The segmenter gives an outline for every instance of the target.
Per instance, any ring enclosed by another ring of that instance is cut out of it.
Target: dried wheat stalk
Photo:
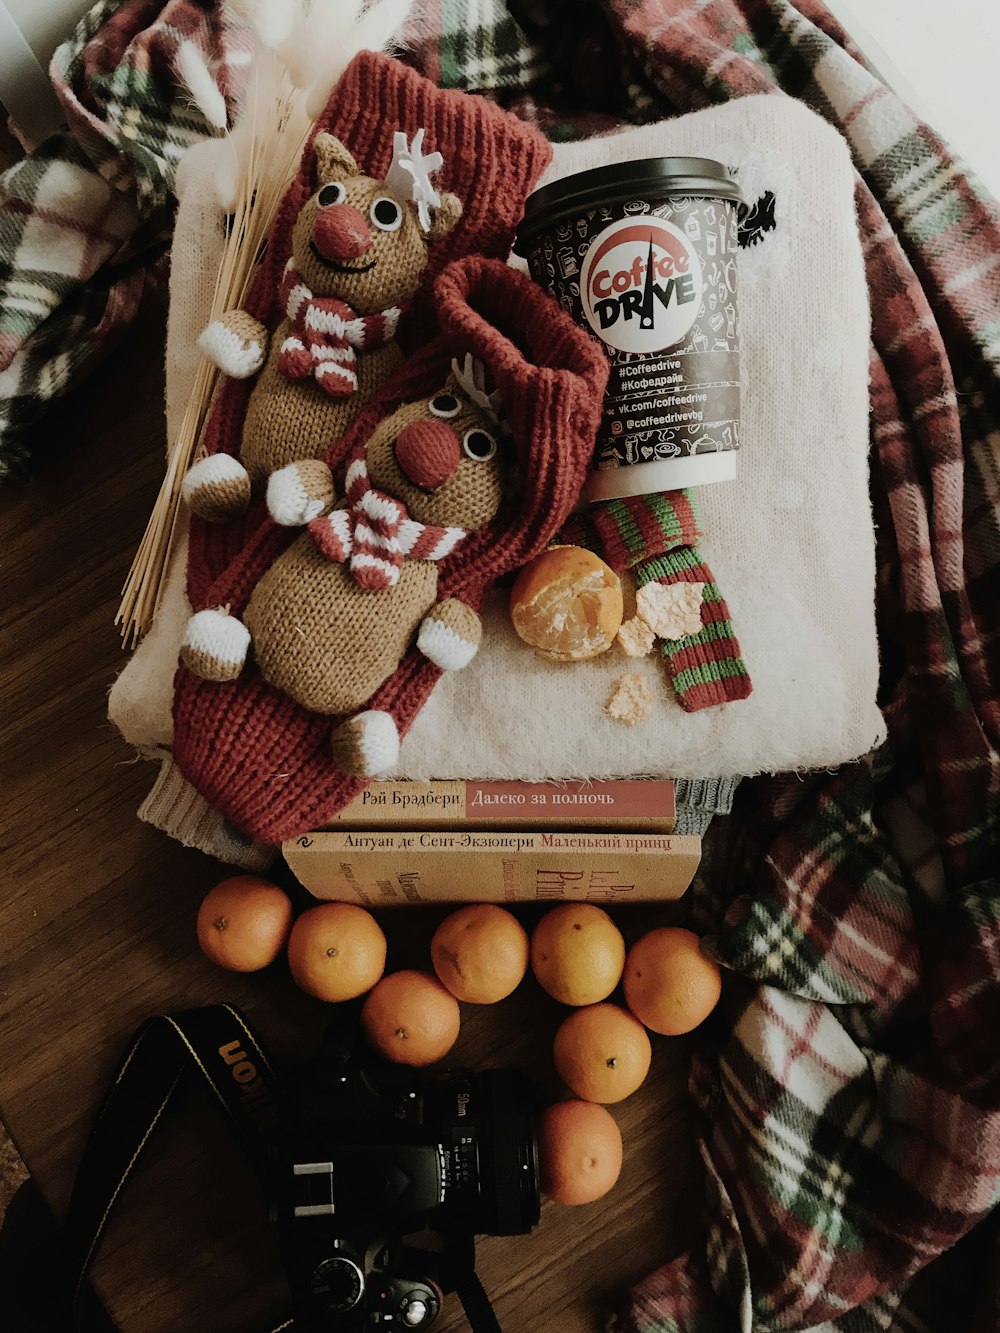
[[[384,48],[394,41],[409,12],[411,0],[385,0],[363,9],[363,0],[239,0],[231,5],[249,25],[253,47],[244,112],[234,130],[227,129],[204,57],[189,45],[179,55],[176,70],[210,123],[225,131],[220,140],[221,203],[231,219],[211,302],[210,321],[244,304],[260,253],[284,193],[295,176],[313,118],[322,109],[333,83],[358,50]],[[181,483],[193,463],[220,374],[207,359],[203,359],[167,462],[166,472],[148,523],[125,582],[115,623],[120,625],[124,645],[134,647],[151,626],[160,604],[170,561],[182,524]]]

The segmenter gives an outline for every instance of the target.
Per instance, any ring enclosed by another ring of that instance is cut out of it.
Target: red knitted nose
[[[346,263],[363,255],[371,245],[371,236],[369,228],[361,213],[350,204],[339,203],[320,210],[313,223],[312,240],[318,251],[324,258],[337,263]]]
[[[395,449],[396,460],[406,477],[417,486],[431,490],[438,488],[454,474],[461,460],[461,449],[459,441],[453,430],[443,421],[422,419],[405,426],[397,438]]]

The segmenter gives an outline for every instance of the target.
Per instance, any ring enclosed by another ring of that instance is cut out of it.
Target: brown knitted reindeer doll
[[[309,527],[275,562],[254,589],[241,622],[215,607],[191,617],[181,651],[181,662],[204,680],[225,681],[240,675],[252,641],[257,666],[264,679],[311,712],[348,717],[330,736],[334,755],[344,772],[368,776],[391,767],[398,757],[399,737],[389,712],[360,709],[393,672],[412,643],[440,670],[461,669],[473,659],[482,636],[478,613],[457,598],[438,599],[438,563],[496,515],[512,475],[513,449],[499,422],[497,398],[486,393],[482,366],[468,356],[461,367],[456,360],[442,389],[429,398],[404,404],[381,422],[365,446],[357,449],[347,468],[344,497],[334,505],[334,479],[329,467],[319,458],[291,464],[271,475],[266,496],[271,517],[282,525]]]
[[[184,495],[193,512],[210,521],[223,521],[247,507],[253,489],[262,489],[269,475],[293,461],[315,457],[344,432],[402,358],[394,339],[399,317],[419,286],[427,263],[428,245],[446,235],[460,218],[463,206],[454,194],[437,195],[428,177],[443,162],[439,153],[423,156],[421,129],[409,145],[403,133],[394,134],[393,161],[383,182],[364,175],[347,149],[332,135],[320,132],[314,141],[317,188],[297,216],[292,233],[292,252],[283,271],[278,297],[284,318],[272,337],[262,323],[243,310],[232,311],[206,328],[198,344],[224,373],[238,379],[261,373],[250,395],[242,432],[238,460],[222,452],[196,462],[184,481]]]

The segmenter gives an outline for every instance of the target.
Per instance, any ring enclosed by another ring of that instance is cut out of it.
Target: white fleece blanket
[[[884,724],[875,703],[878,663],[874,610],[874,534],[868,496],[868,307],[862,255],[855,222],[852,167],[842,136],[791,98],[763,95],[582,143],[558,146],[543,183],[602,164],[661,155],[707,156],[736,167],[747,204],[759,202],[760,234],[739,256],[744,436],[737,480],[701,488],[705,536],[700,548],[726,598],[755,688],[748,699],[688,715],[673,699],[658,659],[628,660],[616,649],[586,664],[545,663],[518,640],[509,624],[502,590],[489,603],[483,647],[470,667],[442,679],[404,742],[398,773],[407,777],[716,776],[831,767],[865,754],[885,737]],[[193,378],[196,334],[204,323],[221,233],[218,211],[195,155],[187,168],[174,248],[168,352],[167,416],[171,437]],[[185,616],[181,550],[158,621],[112,689],[109,714],[127,740],[151,757],[170,745],[171,679]],[[649,719],[629,729],[602,711],[613,682],[627,669],[644,673],[658,703]],[[768,227],[768,191],[773,198],[773,228]]]

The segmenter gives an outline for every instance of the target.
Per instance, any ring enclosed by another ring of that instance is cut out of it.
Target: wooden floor
[[[140,823],[134,815],[151,782],[150,769],[135,759],[106,719],[106,690],[125,662],[113,622],[120,588],[158,485],[163,452],[162,371],[165,311],[153,302],[113,361],[51,414],[35,442],[40,461],[32,480],[0,491],[0,1115],[57,1216],[62,1216],[91,1116],[130,1033],[148,1015],[227,999],[245,1008],[278,1059],[294,1062],[316,1046],[330,1011],[297,991],[282,967],[243,979],[215,970],[198,952],[193,931],[197,904],[223,868]],[[246,1333],[270,1328],[285,1309],[285,1293],[261,1193],[219,1116],[194,1096],[154,1140],[110,1227],[95,1273],[95,1284],[123,1333]],[[651,1076],[637,1095],[614,1110],[626,1143],[620,1184],[604,1201],[577,1210],[545,1205],[540,1229],[527,1237],[480,1242],[480,1272],[507,1333],[594,1333],[603,1326],[614,1293],[697,1239],[702,1189],[686,1087],[689,1042],[657,1039]],[[494,1009],[465,1008],[456,1061],[478,1067],[505,1061],[522,1065],[554,1096],[549,1047],[561,1011],[530,982]],[[409,914],[384,917],[392,965],[428,966],[427,944],[439,913]],[[627,937],[670,916],[618,914]],[[467,1327],[454,1301],[437,1326],[443,1332]]]

